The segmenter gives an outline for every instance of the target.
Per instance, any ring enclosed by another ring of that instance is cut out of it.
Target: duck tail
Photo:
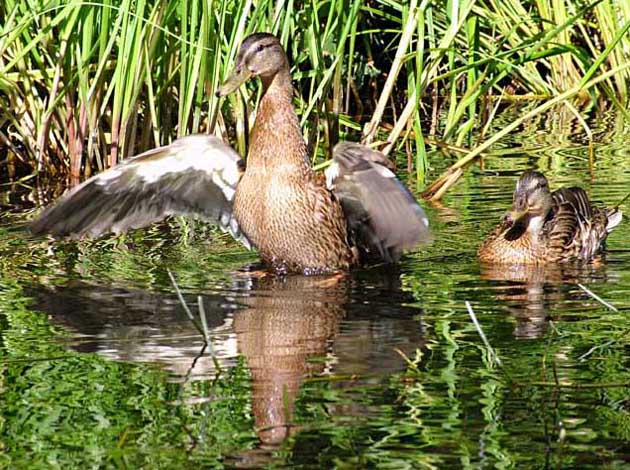
[[[609,208],[606,210],[607,222],[606,230],[609,234],[622,220],[622,212],[619,208],[624,202],[630,198],[630,192],[628,192],[613,208]]]
[[[622,211],[617,208],[607,210],[607,221],[606,230],[609,234],[622,220]]]

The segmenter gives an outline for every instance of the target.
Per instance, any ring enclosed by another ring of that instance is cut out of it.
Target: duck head
[[[247,37],[243,42],[238,52],[233,71],[216,93],[218,97],[225,96],[233,92],[250,79],[259,75],[266,87],[280,70],[288,70],[289,66],[287,57],[279,40],[276,36],[268,33],[256,33]]]
[[[522,175],[517,183],[513,198],[512,208],[508,215],[508,219],[516,226],[520,226],[530,231],[538,232],[542,226],[552,206],[552,198],[547,179],[544,175],[536,171],[528,170]]]

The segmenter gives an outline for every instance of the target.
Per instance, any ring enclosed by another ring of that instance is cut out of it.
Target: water
[[[185,468],[189,467],[412,468],[492,467],[509,468],[616,468],[630,465],[629,328],[630,250],[627,245],[630,223],[626,220],[609,238],[606,259],[601,265],[557,270],[481,268],[474,257],[477,245],[508,207],[516,178],[525,168],[538,168],[549,176],[552,188],[579,183],[597,201],[615,204],[629,191],[630,167],[626,146],[630,133],[615,121],[591,120],[596,142],[591,160],[581,130],[562,126],[561,118],[553,115],[528,127],[468,172],[439,205],[427,207],[435,235],[434,245],[409,254],[399,266],[358,271],[345,276],[277,279],[258,275],[254,256],[206,227],[175,220],[119,238],[106,238],[99,241],[54,243],[31,236],[21,228],[36,205],[33,191],[14,189],[0,197],[4,211],[0,223],[0,335],[2,339],[0,421],[0,467],[23,468]],[[199,301],[203,303],[213,351],[204,347],[201,334],[185,313],[168,278],[171,269],[197,321]],[[501,366],[481,339],[465,308],[469,301]],[[618,308],[612,312],[583,291],[581,283]],[[451,162],[444,159],[435,174]]]

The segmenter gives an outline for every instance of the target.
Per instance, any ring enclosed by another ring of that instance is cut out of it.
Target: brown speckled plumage
[[[550,192],[547,180],[542,174],[534,171],[526,171],[518,181],[514,195],[512,211],[505,216],[484,241],[477,252],[480,261],[490,263],[516,263],[541,265],[566,262],[586,262],[591,260],[600,250],[607,235],[621,220],[621,212],[615,209],[611,209],[596,207],[591,204],[584,190],[576,187],[564,188]]]
[[[349,268],[360,263],[360,249],[353,247],[353,241],[348,229],[346,215],[339,200],[326,185],[324,179],[314,173],[310,166],[306,148],[292,103],[293,89],[287,57],[276,37],[265,33],[258,33],[246,38],[239,52],[235,66],[235,72],[219,94],[226,94],[244,81],[248,70],[255,76],[260,76],[263,86],[263,93],[251,132],[246,171],[237,188],[234,204],[234,213],[242,231],[257,249],[262,259],[273,266],[277,272],[296,271],[311,274]],[[416,221],[409,217],[408,225],[413,226]],[[422,236],[416,233],[413,245]]]
[[[259,105],[255,123],[251,132],[246,171],[237,188],[234,205],[234,213],[243,231],[258,250],[262,259],[278,270],[317,272],[348,268],[357,262],[356,255],[348,245],[343,213],[340,204],[313,171],[307,161],[307,151],[292,103],[292,86],[287,63],[270,77],[262,76],[265,89]],[[285,53],[278,47],[278,55]]]

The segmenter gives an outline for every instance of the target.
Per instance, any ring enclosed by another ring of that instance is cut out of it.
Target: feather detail
[[[390,163],[382,153],[356,143],[342,142],[333,149],[333,163],[327,171],[326,178],[330,188],[341,202],[348,224],[351,238],[367,258],[376,258],[382,261],[391,262],[398,260],[403,250],[410,249],[422,242],[427,242],[431,239],[428,218],[413,196],[389,168]]]
[[[172,144],[145,152],[87,180],[64,195],[54,204],[46,209],[30,226],[34,234],[49,233],[57,237],[79,238],[84,235],[98,236],[108,232],[120,233],[129,229],[142,227],[171,215],[194,215],[217,224],[249,248],[249,241],[241,234],[238,224],[232,215],[232,204],[242,168],[242,162],[238,154],[218,138],[210,135],[193,135],[176,140]]]

